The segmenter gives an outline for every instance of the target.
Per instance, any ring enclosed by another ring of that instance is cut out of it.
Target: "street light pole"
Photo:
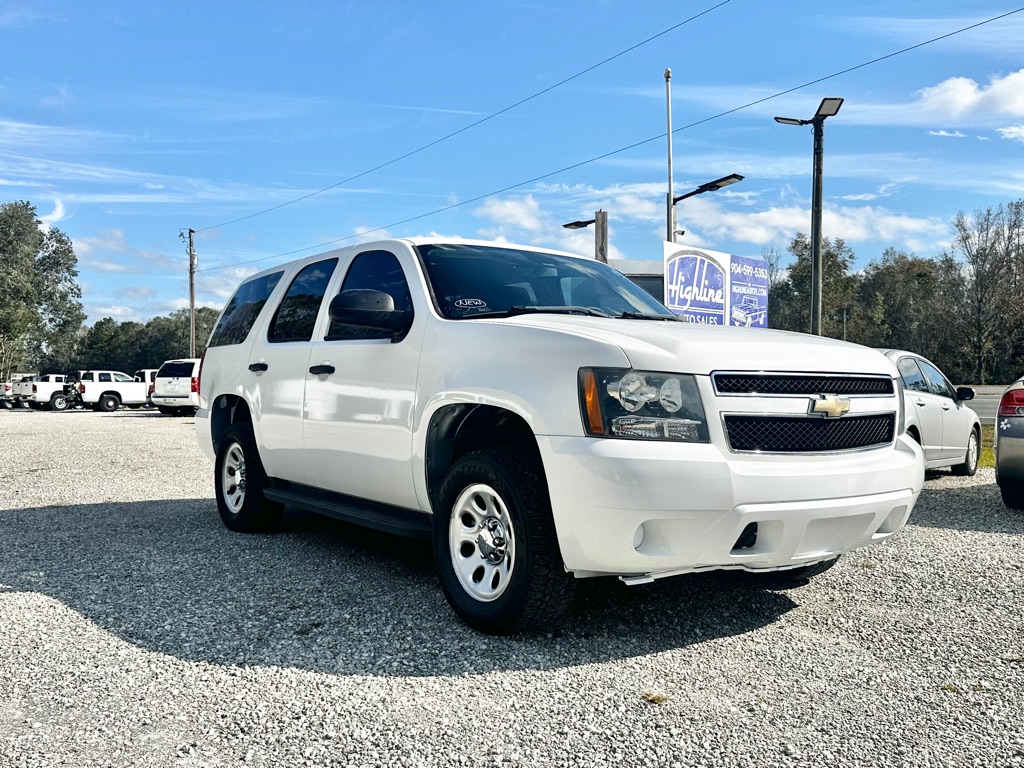
[[[674,229],[676,225],[675,204],[682,200],[707,192],[714,191],[738,182],[744,179],[744,176],[737,174],[729,174],[731,175],[702,184],[693,190],[682,195],[674,196],[670,194],[669,201],[672,212],[670,218],[671,225],[673,228],[673,236],[677,230],[682,235],[682,231]],[[673,237],[670,242],[675,242]]]
[[[812,262],[811,309],[810,323],[812,335],[821,335],[823,276],[821,219],[822,215],[823,135],[824,118],[816,116],[813,120],[813,167],[811,229],[811,258]]]
[[[821,223],[822,211],[823,167],[823,127],[825,119],[837,114],[845,99],[832,97],[823,99],[814,117],[808,120],[780,117],[773,118],[781,124],[802,126],[811,125],[813,133],[813,171],[811,221],[811,290],[810,333],[821,336],[822,295],[823,291],[823,269],[821,249],[822,241]]]
[[[667,211],[666,210],[667,230],[666,241],[674,243],[676,226],[674,201],[673,196],[673,144],[671,98],[671,69],[666,68],[664,73],[666,90],[667,138],[668,172]]]

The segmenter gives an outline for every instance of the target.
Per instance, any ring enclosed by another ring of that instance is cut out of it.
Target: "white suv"
[[[193,415],[199,405],[198,374],[200,359],[190,358],[165,361],[157,372],[149,391],[148,399],[163,415]]]
[[[877,351],[831,339],[756,329],[685,324],[613,268],[573,255],[509,244],[416,238],[364,244],[313,256],[247,278],[228,303],[209,341],[201,370],[198,443],[214,462],[217,506],[225,525],[236,531],[267,530],[288,504],[402,535],[430,537],[445,596],[460,618],[486,632],[511,632],[555,619],[568,605],[576,578],[616,575],[629,585],[712,568],[760,572],[772,583],[803,580],[827,569],[846,551],[887,540],[904,526],[923,485],[922,450],[904,432],[903,394],[895,365]]]

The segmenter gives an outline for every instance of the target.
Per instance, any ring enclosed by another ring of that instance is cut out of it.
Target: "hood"
[[[828,338],[784,331],[643,320],[609,319],[575,315],[521,315],[491,322],[518,325],[587,337],[617,346],[624,352],[633,368],[708,375],[715,370],[821,372],[896,375],[895,365],[877,350],[851,343]]]

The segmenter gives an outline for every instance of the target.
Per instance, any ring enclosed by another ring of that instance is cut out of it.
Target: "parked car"
[[[10,409],[14,406],[13,384],[9,381],[0,382],[0,407],[6,409]]]
[[[198,371],[200,360],[191,358],[165,361],[156,375],[150,391],[151,402],[165,415],[193,415],[199,406]]]
[[[135,381],[133,377],[119,371],[84,371],[78,383],[79,399],[83,406],[102,411],[115,411],[122,405],[138,407],[145,404],[147,399],[148,385],[141,381]]]
[[[950,467],[955,475],[972,476],[976,473],[981,446],[981,427],[977,413],[964,404],[976,395],[971,387],[954,387],[943,373],[929,360],[918,354],[902,350],[882,349],[883,353],[896,363],[903,385],[907,431],[923,448],[926,469]]]
[[[147,398],[146,405],[152,407],[153,405],[150,396],[152,386],[159,369],[141,369],[134,372],[134,381],[141,381],[147,383]]]
[[[994,448],[996,464],[996,479],[1004,504],[1013,509],[1024,510],[1024,376],[1011,384],[1003,394],[998,408],[994,433]]]
[[[214,463],[215,502],[225,526],[238,532],[266,530],[289,504],[401,535],[432,537],[435,562],[447,601],[465,622],[488,633],[512,632],[557,619],[571,599],[576,578],[615,575],[628,585],[696,571],[743,568],[771,581],[805,583],[850,550],[886,541],[904,526],[923,485],[923,453],[902,425],[903,403],[895,364],[873,350],[831,339],[775,331],[685,323],[612,267],[580,256],[501,243],[414,238],[361,244],[270,268],[245,280],[224,308],[203,356],[196,427],[199,446]]]
[[[20,395],[30,407],[45,408],[56,411],[66,410],[69,406],[69,401],[64,392],[66,374],[50,374],[34,377],[30,383],[23,384],[24,392]]]

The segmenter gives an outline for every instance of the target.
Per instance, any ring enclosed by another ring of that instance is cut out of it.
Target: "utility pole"
[[[666,89],[667,137],[668,169],[668,188],[666,201],[667,205],[666,215],[667,219],[667,242],[675,243],[675,208],[673,194],[673,167],[672,146],[673,142],[672,127],[671,96],[671,69],[666,68],[664,73]]]
[[[608,215],[606,211],[602,210],[595,211],[595,257],[597,261],[606,264],[608,263]]]
[[[195,342],[196,329],[195,314],[195,275],[197,263],[197,258],[194,246],[194,230],[189,227],[188,234],[189,278],[190,329],[189,344],[189,358],[195,358],[196,347]]]

